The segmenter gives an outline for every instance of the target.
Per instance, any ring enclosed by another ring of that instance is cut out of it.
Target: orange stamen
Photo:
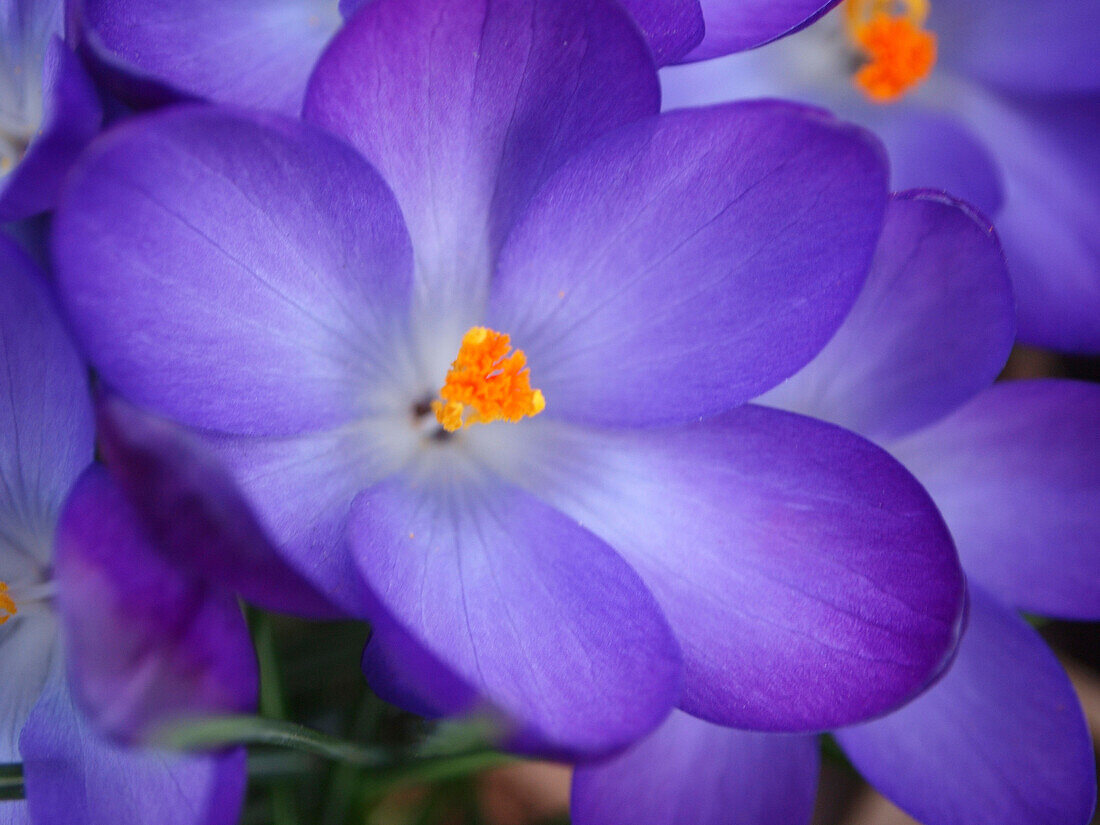
[[[4,582],[0,580],[0,611],[6,612],[0,615],[0,625],[6,623],[11,617],[17,613],[17,608],[15,602],[8,594],[8,585]]]
[[[904,15],[891,13],[894,3],[890,0],[849,0],[847,7],[849,32],[854,44],[867,56],[867,63],[855,73],[852,81],[872,100],[881,104],[897,100],[928,77],[936,63],[937,45],[935,35],[921,27],[928,13],[927,0],[904,0],[908,10]]]
[[[460,349],[447,375],[438,400],[431,403],[439,424],[449,433],[473,424],[500,421],[517,422],[524,417],[538,415],[546,406],[541,390],[531,388],[525,353],[521,350],[512,351],[509,336],[483,327],[473,327],[464,335]]]

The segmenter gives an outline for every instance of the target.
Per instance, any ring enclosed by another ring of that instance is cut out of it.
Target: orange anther
[[[4,582],[0,580],[0,611],[5,611],[0,616],[0,626],[8,621],[11,617],[17,613],[17,608],[15,603],[8,593],[8,585]]]
[[[441,400],[433,401],[432,408],[440,425],[450,433],[472,424],[499,421],[517,422],[524,417],[537,415],[545,408],[545,400],[540,390],[532,389],[524,351],[512,351],[509,336],[483,327],[473,327],[465,334],[458,354],[452,364],[440,393]]]
[[[909,14],[893,14],[888,11],[892,4],[878,0],[849,0],[848,11],[849,32],[855,44],[867,57],[867,63],[856,72],[852,81],[873,101],[883,103],[897,100],[929,76],[936,63],[937,47],[935,35],[921,27],[927,12],[927,3],[909,0]]]

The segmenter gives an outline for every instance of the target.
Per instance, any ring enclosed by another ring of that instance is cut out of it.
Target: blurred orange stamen
[[[0,611],[5,611],[0,616],[0,625],[6,623],[11,617],[17,613],[17,608],[15,602],[8,594],[8,585],[4,582],[0,580]]]
[[[867,63],[854,74],[853,81],[872,101],[886,103],[897,100],[928,77],[936,63],[937,42],[934,34],[921,28],[928,14],[928,0],[850,0],[846,6],[848,30],[853,42],[867,56]],[[899,6],[906,8],[902,14],[894,10]]]
[[[499,421],[517,422],[524,417],[538,415],[546,406],[541,390],[531,388],[525,353],[521,350],[512,351],[509,336],[483,327],[473,327],[464,335],[460,349],[447,375],[438,400],[432,402],[432,408],[440,425],[450,433],[472,424]]]

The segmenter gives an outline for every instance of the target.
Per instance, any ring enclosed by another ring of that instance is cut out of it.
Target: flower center
[[[474,424],[500,421],[517,422],[525,417],[539,414],[546,406],[541,390],[531,388],[525,353],[521,350],[512,351],[509,336],[483,327],[472,327],[463,337],[460,349],[448,372],[438,400],[432,402],[431,407],[440,425],[449,433]]]
[[[6,623],[11,617],[17,613],[17,608],[15,602],[8,593],[8,586],[6,582],[0,581],[0,612],[0,625]]]
[[[896,101],[929,76],[936,62],[936,39],[934,34],[922,28],[929,12],[929,0],[848,0],[845,10],[848,35],[867,60],[853,77],[853,83],[875,102],[884,103]]]

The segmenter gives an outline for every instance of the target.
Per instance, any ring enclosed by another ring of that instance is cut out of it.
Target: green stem
[[[348,821],[355,799],[361,769],[353,764],[342,762],[337,764],[331,772],[322,825],[339,825]],[[369,741],[376,732],[379,717],[380,701],[367,692],[361,702],[352,727],[353,736],[360,741]]]
[[[286,716],[286,705],[278,663],[278,657],[271,618],[266,613],[256,612],[254,616],[254,637],[260,674],[260,693],[259,703],[262,714],[282,721]],[[272,817],[274,825],[298,825],[299,819],[291,790],[281,783],[271,786]]]
[[[313,754],[327,759],[367,766],[385,764],[388,760],[387,754],[380,749],[364,748],[292,722],[249,715],[236,715],[194,720],[167,730],[160,740],[167,746],[182,749],[211,749],[236,744],[265,745],[288,748]]]
[[[463,752],[397,759],[384,749],[360,746],[292,722],[255,716],[240,715],[195,720],[166,731],[160,741],[167,746],[182,749],[210,749],[236,744],[264,745],[289,748],[336,761],[373,769],[371,777],[390,783],[422,782],[435,781],[462,776],[512,761],[512,756],[482,747]]]
[[[259,782],[277,782],[289,779],[294,779],[317,770],[322,763],[312,755],[296,751],[286,750],[253,749],[248,755],[248,774],[250,778]]]
[[[21,762],[11,764],[0,764],[0,801],[13,800],[24,798],[24,789],[23,770]]]
[[[254,638],[260,674],[260,709],[262,714],[271,718],[286,719],[286,705],[277,663],[277,655],[272,625],[269,617],[261,613],[256,613],[254,624]]]

